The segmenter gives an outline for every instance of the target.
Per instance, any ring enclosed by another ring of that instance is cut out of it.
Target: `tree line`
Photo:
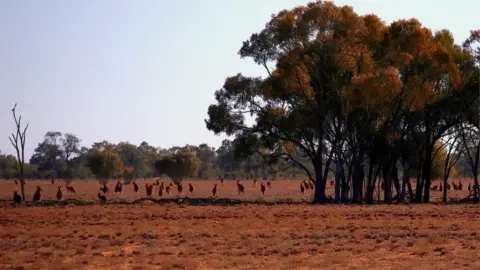
[[[189,177],[201,179],[215,179],[220,178],[231,179],[308,179],[308,175],[299,167],[289,166],[288,162],[277,160],[273,163],[259,154],[255,154],[246,159],[239,159],[235,157],[234,141],[226,139],[222,141],[221,146],[217,149],[206,144],[195,145],[177,146],[167,149],[151,146],[146,142],[136,145],[126,142],[115,144],[104,141],[95,143],[89,148],[81,145],[81,140],[73,133],[47,132],[24,167],[24,178],[29,179],[63,179],[67,180],[96,178],[96,169],[92,167],[92,161],[96,152],[109,150],[119,162],[115,166],[118,173],[113,173],[112,178],[137,179],[157,177],[165,174],[159,172],[156,167],[156,162],[172,156],[182,151],[194,154],[182,159],[192,158],[194,171]],[[0,150],[0,178],[7,179],[19,179],[19,172],[15,156],[3,154]],[[448,153],[441,147],[435,158],[432,172],[435,179],[442,177]],[[463,153],[451,171],[453,176],[457,175],[465,177],[473,177],[467,166],[467,156]],[[329,177],[334,177],[334,166],[330,165]],[[301,161],[303,166],[312,166],[306,161]],[[122,168],[129,168],[123,172]]]
[[[280,168],[282,164],[268,164],[260,155],[253,155],[249,159],[239,161],[234,158],[233,141],[225,139],[217,149],[206,144],[179,146],[164,149],[150,145],[146,142],[136,145],[126,142],[115,144],[105,141],[95,143],[90,147],[81,146],[81,141],[75,134],[56,132],[47,132],[24,167],[24,178],[29,179],[62,179],[66,180],[100,178],[139,179],[157,177],[166,173],[159,173],[158,162],[182,153],[189,153],[180,160],[192,160],[191,168],[192,172],[189,177],[201,179],[214,179],[218,178],[233,179],[260,179],[264,178],[273,179],[287,178],[292,179],[305,178],[305,173],[300,168]],[[0,178],[7,179],[14,179],[19,178],[19,172],[15,156],[0,153]],[[95,165],[101,162],[92,162],[96,158],[104,158],[108,150],[111,160],[118,160],[118,162],[113,162],[111,175],[103,175]],[[165,167],[175,167],[167,162]],[[100,157],[94,154],[103,153]]]

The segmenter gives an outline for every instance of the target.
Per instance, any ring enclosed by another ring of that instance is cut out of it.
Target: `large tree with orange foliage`
[[[226,79],[222,88],[215,92],[217,102],[208,108],[207,128],[216,133],[225,133],[236,137],[236,145],[245,156],[261,152],[266,159],[283,159],[305,170],[316,186],[314,202],[326,202],[325,189],[326,177],[332,161],[336,162],[338,175],[345,175],[344,160],[349,164],[347,177],[337,177],[335,200],[339,200],[340,194],[347,195],[348,186],[352,186],[352,201],[359,202],[363,201],[364,169],[367,159],[370,165],[367,180],[367,201],[372,198],[375,180],[381,169],[385,183],[385,202],[393,201],[390,191],[392,180],[399,194],[399,184],[396,165],[398,160],[407,155],[399,143],[408,144],[414,133],[423,137],[421,150],[426,158],[422,159],[423,173],[419,182],[415,199],[419,200],[423,195],[428,199],[431,180],[432,153],[434,144],[456,123],[468,104],[464,90],[470,86],[470,82],[466,82],[459,64],[469,60],[467,51],[454,44],[447,30],[434,34],[414,19],[397,21],[388,26],[374,15],[359,16],[348,6],[339,7],[330,2],[318,1],[289,10],[284,10],[273,16],[263,31],[254,34],[244,43],[239,52],[241,58],[249,58],[266,69],[268,76],[264,78],[244,76],[240,73]],[[313,171],[299,161],[299,157],[307,159],[312,163]],[[454,102],[456,107],[441,108],[448,101]]]
[[[342,111],[341,105],[353,78],[369,72],[374,68],[372,51],[379,41],[374,39],[372,34],[384,25],[374,16],[360,17],[349,7],[339,7],[327,2],[315,2],[306,6],[282,11],[273,17],[261,33],[252,35],[243,45],[239,52],[241,56],[250,58],[267,69],[268,78],[249,78],[240,74],[227,78],[223,87],[216,92],[217,104],[210,106],[208,112],[207,127],[216,133],[225,132],[230,135],[235,135],[238,141],[244,142],[241,147],[253,153],[254,149],[262,148],[269,149],[271,157],[280,158],[293,162],[306,170],[312,181],[316,183],[315,202],[325,202],[325,183],[323,167],[327,152],[325,143],[328,120],[335,117],[335,112]],[[295,159],[284,145],[292,144],[310,159],[314,169],[313,173]],[[245,118],[249,114],[255,118],[255,123],[249,124]],[[276,65],[272,70],[269,66],[273,61]]]

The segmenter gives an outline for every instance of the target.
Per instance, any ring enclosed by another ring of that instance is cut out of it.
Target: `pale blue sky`
[[[0,150],[5,153],[14,153],[7,137],[15,129],[10,110],[14,103],[18,102],[18,111],[29,124],[26,155],[28,159],[47,131],[71,132],[77,135],[86,147],[97,141],[106,140],[116,143],[126,141],[137,144],[146,141],[152,145],[166,148],[177,145],[208,143],[217,147],[224,137],[216,136],[205,128],[207,106],[214,102],[213,92],[221,87],[226,77],[240,72],[249,75],[264,75],[263,71],[248,60],[241,60],[237,54],[241,45],[252,33],[260,31],[273,13],[308,2],[297,0],[127,0],[0,0]],[[480,28],[480,0],[437,1],[431,0],[347,0],[334,2],[340,5],[349,4],[360,14],[374,13],[387,22],[402,18],[416,17],[426,26],[435,30],[449,28],[459,43],[467,37],[470,29]]]

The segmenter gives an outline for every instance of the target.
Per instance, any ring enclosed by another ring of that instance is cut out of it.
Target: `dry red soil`
[[[9,203],[0,204],[0,269],[480,269],[480,205],[381,205],[369,206],[286,204],[272,206],[249,204],[230,206],[192,206],[173,204],[156,204],[148,201],[143,203],[128,205],[117,204],[78,206],[13,206]],[[272,200],[276,198],[301,200],[298,181],[273,182],[272,189],[267,191],[266,200]],[[245,182],[246,194],[238,196],[234,182],[226,182],[223,188],[219,187],[219,196],[235,199],[262,199],[259,185],[254,189],[251,182]],[[77,190],[77,194],[68,197],[86,200],[94,200],[99,187],[98,183],[93,181],[77,181],[72,184]],[[109,200],[132,200],[144,196],[144,181],[140,183],[141,194],[132,193],[130,184],[122,195],[113,195],[113,183]],[[196,191],[195,197],[209,197],[213,182],[201,181],[195,183]],[[13,183],[0,181],[0,198],[10,199],[12,190],[17,189]],[[56,186],[43,181],[44,199],[55,198]],[[33,194],[35,183],[29,183],[27,200]],[[188,194],[188,180],[183,191]],[[172,197],[177,197],[175,188]]]

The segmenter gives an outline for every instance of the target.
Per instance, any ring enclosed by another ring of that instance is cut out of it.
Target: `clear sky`
[[[10,109],[18,101],[18,111],[29,124],[26,154],[28,159],[47,131],[71,132],[77,135],[85,146],[90,146],[93,142],[105,140],[116,143],[126,141],[136,144],[146,141],[152,145],[166,148],[177,145],[208,143],[217,147],[224,137],[216,136],[205,128],[204,121],[208,106],[214,102],[213,92],[221,87],[226,77],[241,72],[248,75],[264,75],[263,71],[249,60],[241,60],[237,54],[241,45],[252,33],[261,31],[272,14],[284,9],[308,3],[300,0],[112,0],[0,0],[0,150],[5,153],[14,153],[7,136],[15,129]],[[464,40],[472,28],[480,28],[480,0],[437,1],[431,0],[347,0],[334,2],[340,5],[350,4],[359,14],[374,13],[388,23],[398,19],[415,17],[432,30],[450,29],[458,42]]]

